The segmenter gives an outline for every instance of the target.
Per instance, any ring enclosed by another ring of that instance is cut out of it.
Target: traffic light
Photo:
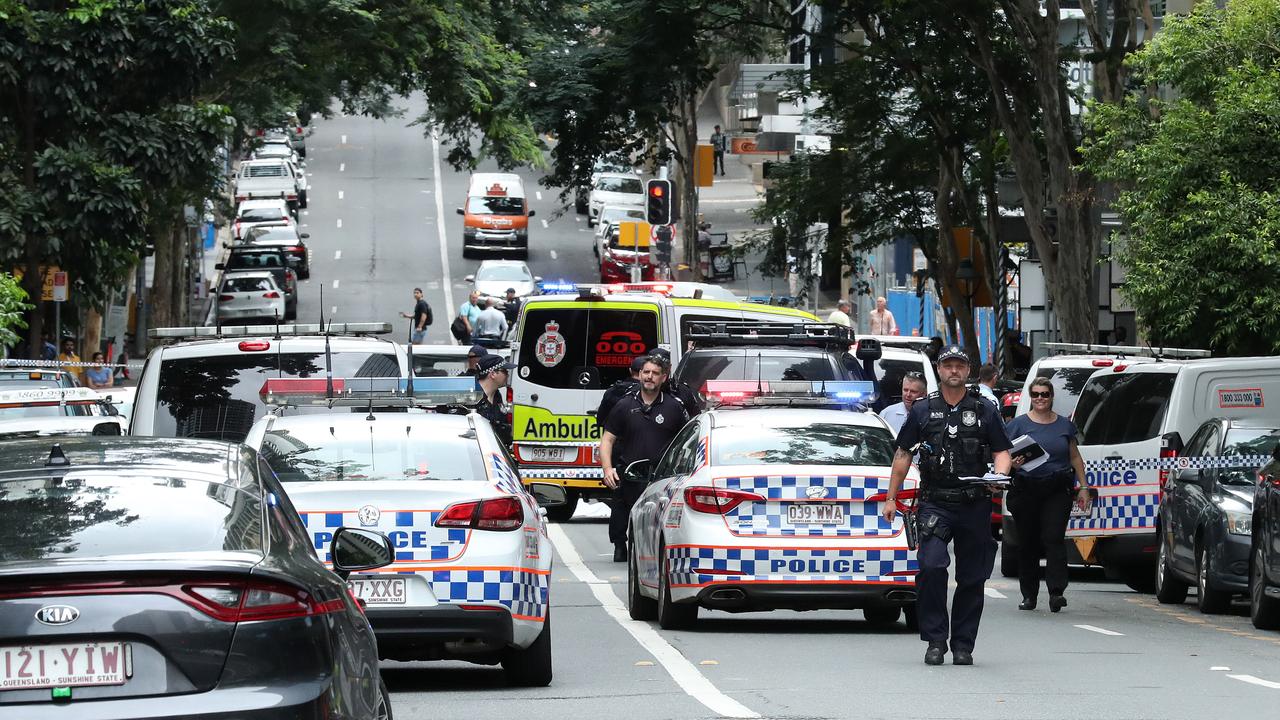
[[[658,225],[655,230],[656,239],[655,246],[655,252],[657,259],[660,263],[670,263],[672,254],[672,231],[670,225]]]
[[[651,225],[657,226],[670,224],[672,214],[671,181],[663,179],[652,179],[647,182],[646,189],[646,221]]]

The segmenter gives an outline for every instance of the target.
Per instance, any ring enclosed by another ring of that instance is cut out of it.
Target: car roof
[[[285,164],[289,162],[284,158],[256,158],[242,161],[240,166],[275,165]]]
[[[260,334],[229,338],[194,338],[156,348],[153,353],[162,353],[165,359],[184,359],[218,355],[237,355],[244,354],[265,355],[281,352],[323,352],[326,346],[324,336],[318,335],[274,337],[272,325],[263,325]],[[397,345],[393,341],[378,338],[358,336],[330,336],[328,345],[332,352],[374,351],[385,350],[387,354],[396,354]],[[259,352],[248,352],[239,350],[239,344],[245,340],[268,340],[271,344],[270,350]]]
[[[1064,354],[1046,356],[1036,361],[1036,367],[1079,367],[1083,368],[1092,367],[1095,360],[1108,360],[1116,364],[1136,364],[1157,362],[1154,358],[1143,356],[1120,356],[1113,354]]]
[[[599,174],[597,179],[610,178],[634,179],[639,180],[641,179],[639,175],[635,173],[613,172],[604,172]]]
[[[789,427],[809,425],[817,423],[831,423],[880,428],[886,427],[882,419],[874,413],[822,408],[771,408],[738,407],[709,410],[706,414],[713,428],[753,426]]]
[[[465,433],[471,426],[468,415],[430,412],[373,412],[371,421],[369,413],[363,412],[346,412],[291,414],[277,415],[272,422],[271,429],[288,428],[325,428],[337,425],[363,425],[380,420],[392,420],[398,424],[402,421],[418,425],[438,428],[442,431],[454,430]]]
[[[274,276],[270,271],[258,270],[229,270],[224,273],[223,279],[242,278],[248,277],[253,278],[265,278],[274,280]]]
[[[20,440],[7,441],[0,445],[0,470],[0,480],[12,475],[25,476],[35,471],[87,468],[127,468],[136,472],[178,472],[228,478],[239,477],[239,453],[235,444],[217,441],[180,438],[129,437],[110,436]],[[54,444],[59,446],[71,465],[45,468]]]
[[[235,245],[228,250],[230,254],[280,253],[277,248],[270,246],[248,245]]]

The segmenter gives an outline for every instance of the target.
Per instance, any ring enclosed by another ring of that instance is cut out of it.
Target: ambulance
[[[517,366],[509,391],[513,414],[514,451],[523,481],[559,484],[568,490],[569,503],[548,510],[550,518],[560,520],[571,517],[578,498],[607,497],[611,492],[602,484],[598,448],[601,432],[594,414],[605,390],[628,374],[632,360],[659,347],[669,350],[674,367],[688,346],[686,339],[691,323],[713,321],[753,321],[791,324],[818,322],[812,314],[793,308],[753,304],[734,299],[710,299],[718,287],[689,283],[644,283],[578,287],[568,284],[544,283],[544,292],[558,293],[529,298],[523,305],[511,356]]]
[[[465,206],[455,211],[463,217],[463,257],[470,257],[476,252],[488,252],[515,250],[527,257],[529,221],[536,213],[529,207],[522,180],[518,175],[510,173],[474,173],[470,179]]]

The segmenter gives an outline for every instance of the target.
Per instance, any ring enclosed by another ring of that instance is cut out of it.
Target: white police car
[[[901,519],[888,524],[881,518],[894,450],[892,433],[876,414],[812,406],[820,394],[851,401],[871,394],[870,382],[800,382],[708,381],[706,397],[719,408],[694,417],[679,433],[650,472],[652,480],[631,511],[627,606],[633,619],[657,619],[663,628],[685,627],[695,621],[699,606],[734,612],[780,609],[861,609],[869,622],[895,623],[906,608],[908,624],[914,624],[916,556],[908,547]],[[907,498],[917,483],[914,469],[905,484]]]
[[[396,547],[396,562],[380,571],[351,575],[352,592],[364,603],[383,658],[402,660],[460,659],[485,664],[501,663],[510,685],[548,685],[552,676],[549,589],[551,550],[538,500],[521,485],[513,462],[484,419],[475,414],[437,414],[409,407],[404,413],[367,409],[397,405],[419,406],[442,402],[474,402],[478,397],[473,378],[418,378],[412,399],[405,394],[409,382],[401,379],[269,380],[263,387],[264,402],[278,406],[330,404],[333,413],[289,414],[287,407],[267,415],[252,428],[245,442],[259,451],[286,488],[321,558],[326,561],[333,532],[343,525],[375,529],[386,534]],[[551,494],[543,499],[552,505],[565,499],[559,486],[534,486]],[[399,390],[388,395],[383,387],[365,395],[359,388],[388,383]]]
[[[27,389],[0,391],[0,439],[54,435],[125,435],[128,422],[119,416],[107,397],[95,390],[81,387],[36,387]]]

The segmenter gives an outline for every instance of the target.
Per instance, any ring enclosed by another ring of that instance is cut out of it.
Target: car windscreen
[[[1121,444],[1149,440],[1158,434],[1169,403],[1176,376],[1172,372],[1101,375],[1091,377],[1082,390],[1073,416],[1081,435],[1080,445]]]
[[[524,203],[522,198],[502,196],[473,196],[468,198],[467,205],[467,213],[477,215],[524,215]]]
[[[601,177],[597,182],[596,189],[603,192],[610,192],[641,195],[644,191],[640,179],[633,178]]]
[[[239,219],[244,222],[266,222],[280,220],[284,218],[287,214],[283,209],[276,207],[260,207],[258,208],[246,208],[239,214]]]
[[[385,416],[372,421],[363,420],[358,424],[344,422],[336,425],[308,423],[304,426],[274,429],[265,435],[261,452],[281,482],[304,482],[387,480],[484,480],[485,476],[481,453],[473,431],[459,425],[456,432],[443,432],[438,423],[416,424],[411,420],[398,421]]]
[[[420,377],[448,377],[459,376],[466,368],[466,357],[455,354],[448,355],[437,353],[421,353],[415,350],[413,356],[414,375]]]
[[[885,396],[882,400],[886,405],[902,402],[902,380],[909,373],[917,373],[923,375],[925,358],[918,360],[882,358],[874,363],[879,389]]]
[[[238,442],[244,439],[255,421],[265,413],[266,407],[259,394],[266,380],[274,378],[325,378],[325,352],[275,352],[274,348],[268,352],[172,359],[166,359],[160,366],[153,435],[164,437],[194,437]],[[331,352],[333,376],[342,378],[363,377],[396,377],[400,375],[396,356],[389,351],[335,351]]]
[[[603,210],[600,215],[599,220],[600,224],[609,224],[629,219],[641,221],[645,218],[644,212],[638,209],[630,208],[618,208],[610,207]]]
[[[1081,392],[1089,378],[1097,372],[1099,368],[1091,367],[1055,367],[1045,368],[1041,366],[1039,375],[1049,377],[1054,390],[1053,409],[1055,413],[1069,417],[1074,411],[1079,400]]]
[[[263,252],[239,252],[230,254],[226,262],[226,269],[230,270],[241,269],[252,269],[281,268],[286,266],[286,262],[282,254],[278,250]]]
[[[268,291],[277,289],[272,279],[268,277],[229,277],[224,280],[221,292],[245,292]]]
[[[261,225],[250,229],[246,237],[246,241],[250,243],[261,241],[273,240],[298,241],[299,237],[297,232],[292,225]]]
[[[1222,452],[1222,456],[1270,456],[1280,442],[1280,429],[1272,428],[1230,428],[1226,435]],[[1257,481],[1257,468],[1259,464],[1250,464],[1246,466],[1222,469],[1219,474],[1219,482],[1232,485],[1253,486]]]
[[[482,266],[476,273],[475,278],[476,282],[496,281],[507,282],[532,282],[532,276],[526,266],[514,264],[503,264]]]
[[[767,427],[759,425],[732,425],[717,428],[710,444],[713,454],[712,465],[768,465],[787,464],[810,465],[855,465],[890,466],[894,451],[893,438],[885,428],[833,423],[814,423],[809,425],[778,427]]]
[[[49,559],[90,559],[126,555],[169,555],[186,552],[260,551],[262,547],[262,509],[258,496],[227,483],[183,477],[131,473],[128,469],[72,470],[60,477],[34,476],[0,480],[0,565]]]
[[[797,352],[785,354],[766,354],[748,350],[710,353],[691,352],[682,360],[676,379],[699,391],[708,380],[758,380],[762,381],[799,380],[816,381],[844,379],[832,358],[826,354],[804,354]]]
[[[283,177],[289,176],[286,167],[282,164],[272,164],[258,165],[246,165],[242,171],[241,177],[250,178]]]

